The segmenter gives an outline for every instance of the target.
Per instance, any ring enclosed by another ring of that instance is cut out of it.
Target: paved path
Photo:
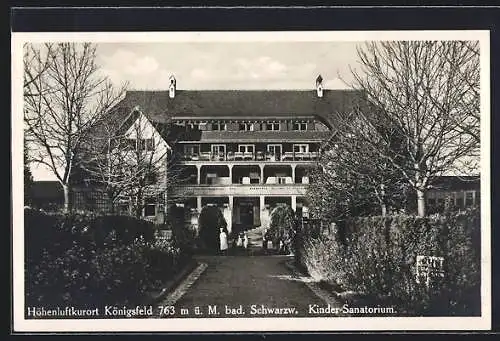
[[[287,315],[291,317],[312,316],[308,313],[309,305],[327,306],[324,302],[311,291],[304,282],[304,278],[294,277],[284,263],[292,259],[286,256],[205,256],[197,258],[197,260],[208,265],[206,269],[187,291],[175,304],[175,308],[178,313],[181,308],[187,308],[189,313],[188,317],[268,317]],[[192,316],[195,306],[199,306],[202,316]],[[217,313],[208,314],[209,306],[217,305]],[[290,308],[275,312],[269,311],[268,308]],[[226,306],[233,309],[230,314],[226,314]]]

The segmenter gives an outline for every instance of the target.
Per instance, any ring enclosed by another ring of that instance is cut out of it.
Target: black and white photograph
[[[124,32],[12,33],[13,224],[14,326],[19,331],[204,331],[483,330],[491,328],[490,189],[489,31],[448,31]]]

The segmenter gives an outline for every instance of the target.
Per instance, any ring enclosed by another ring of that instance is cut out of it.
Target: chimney
[[[319,76],[316,79],[316,86],[317,96],[321,98],[322,96],[323,98],[323,87],[322,82],[323,80],[321,75],[317,75]]]
[[[169,86],[169,96],[170,98],[174,98],[175,97],[176,87],[176,80],[174,76],[172,74],[169,78],[170,83]]]

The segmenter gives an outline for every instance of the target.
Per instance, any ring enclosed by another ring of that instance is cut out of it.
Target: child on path
[[[249,242],[248,237],[246,232],[244,232],[244,236],[243,243],[244,248],[246,249],[248,248],[248,244]]]
[[[243,241],[241,232],[240,234],[239,232],[237,241],[236,246],[239,248],[243,246]]]

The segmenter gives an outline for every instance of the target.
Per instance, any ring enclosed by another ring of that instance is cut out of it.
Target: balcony
[[[232,185],[185,185],[177,186],[173,191],[174,196],[194,197],[195,196],[262,196],[280,196],[301,195],[305,195],[308,184],[234,184]]]
[[[246,152],[231,152],[216,154],[209,152],[202,152],[198,154],[183,155],[181,159],[183,161],[209,161],[214,162],[240,161],[247,162],[251,161],[272,162],[295,161],[299,162],[302,161],[309,161],[309,162],[318,160],[319,156],[319,152],[286,152],[279,154],[266,153],[257,151],[256,153]]]

